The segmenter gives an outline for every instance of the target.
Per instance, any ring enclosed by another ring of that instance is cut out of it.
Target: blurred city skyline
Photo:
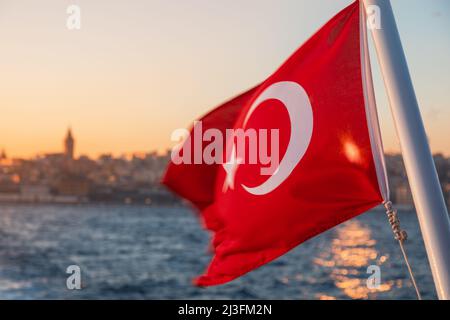
[[[172,151],[169,147],[166,149],[161,150],[153,149],[125,152],[120,150],[116,153],[110,152],[102,152],[97,154],[93,154],[78,152],[78,145],[79,141],[75,136],[74,132],[71,126],[68,126],[63,134],[56,138],[59,142],[59,146],[57,149],[49,151],[39,150],[36,153],[24,156],[10,155],[5,148],[0,147],[0,161],[3,160],[3,164],[8,163],[12,163],[16,160],[31,160],[48,157],[61,156],[65,157],[70,153],[70,158],[74,160],[83,158],[95,160],[100,160],[105,157],[129,160],[134,158],[157,157],[165,158],[169,159]],[[393,157],[401,156],[400,150],[396,151],[397,150],[385,151],[385,157],[395,156]],[[450,158],[445,152],[433,152],[433,156],[442,156],[446,158]],[[68,144],[72,146],[68,148]]]
[[[102,154],[120,155],[156,151],[161,154],[172,147],[170,136],[174,129],[189,127],[196,118],[233,96],[264,80],[297,48],[338,11],[352,0],[282,1],[260,1],[226,2],[199,0],[183,1],[113,1],[48,1],[0,0],[1,73],[0,110],[0,146],[10,158],[31,158],[38,154],[61,152],[61,138],[70,126],[77,138],[76,156],[85,155],[96,158]],[[450,110],[448,106],[450,97],[450,3],[446,0],[397,0],[392,3],[433,153],[450,154]],[[400,152],[376,58],[371,47],[374,81],[386,153]],[[72,3],[81,7],[81,30],[69,31],[66,26],[67,8]]]
[[[95,159],[85,155],[76,156],[77,138],[69,127],[62,141],[61,149],[56,152],[44,153],[29,159],[9,158],[4,151],[0,149],[0,203],[80,203],[97,202],[142,203],[146,204],[159,203],[177,203],[176,198],[160,182],[170,158],[170,153],[160,154],[153,152],[133,153],[126,155],[116,156],[109,154],[103,154]],[[391,200],[398,204],[407,205],[413,205],[412,195],[409,187],[402,156],[398,154],[385,154],[386,168],[388,174],[391,193]],[[441,154],[435,154],[434,160],[446,202],[450,204],[450,157],[446,157]]]
[[[104,157],[131,159],[134,157],[143,158],[149,155],[154,156],[160,156],[162,157],[170,155],[171,149],[169,148],[162,150],[154,149],[130,151],[126,152],[118,150],[116,153],[106,151],[96,154],[92,154],[78,151],[78,146],[74,145],[76,141],[78,145],[78,140],[75,139],[75,135],[72,126],[68,126],[65,131],[60,136],[55,138],[59,143],[58,147],[49,151],[36,148],[37,152],[23,156],[11,155],[6,148],[0,147],[0,160],[5,160],[7,159],[11,161],[16,160],[30,160],[58,155],[64,155],[68,153],[68,139],[72,145],[70,153],[71,154],[70,158],[73,159],[88,158],[98,160]]]

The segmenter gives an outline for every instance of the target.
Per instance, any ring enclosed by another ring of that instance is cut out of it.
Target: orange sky
[[[70,32],[66,27],[66,2],[56,0],[32,1],[4,1],[0,2],[0,71],[0,149],[4,148],[10,157],[30,157],[38,153],[62,151],[62,138],[70,124],[76,139],[76,153],[97,156],[103,152],[116,154],[157,150],[161,152],[171,147],[170,134],[175,129],[189,126],[194,119],[229,98],[260,82],[272,72],[302,43],[335,13],[351,1],[347,0],[285,1],[260,1],[228,2],[197,0],[172,2],[159,0],[147,1],[75,1],[82,9],[82,29]],[[450,96],[450,6],[447,0],[428,2],[417,0],[397,0],[393,4],[433,152],[450,153],[450,110],[448,103]],[[377,64],[373,62],[375,85],[386,151],[398,151],[398,146]],[[407,4],[409,10],[399,10]]]

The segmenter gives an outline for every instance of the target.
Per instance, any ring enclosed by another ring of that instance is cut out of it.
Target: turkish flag
[[[214,257],[205,273],[196,280],[196,284],[203,286],[222,284],[242,275],[278,257],[306,240],[383,202],[383,193],[380,185],[379,156],[371,116],[366,104],[370,90],[364,88],[365,70],[363,30],[358,0],[337,14],[302,46],[272,75],[260,85],[225,103],[200,119],[202,128],[194,127],[178,154],[192,161],[169,164],[163,183],[180,195],[189,200],[198,208],[205,227],[213,232],[212,246]],[[195,148],[206,150],[213,139],[200,139],[198,133],[204,133],[213,128],[217,138],[221,133],[225,138],[228,129],[252,129],[257,133],[264,133],[259,140],[269,145],[267,152],[279,157],[271,169],[269,161],[249,161],[253,150],[249,143],[238,149],[236,136],[217,143],[224,149],[220,155],[224,163],[209,163],[196,161]],[[269,143],[274,136],[276,144]]]

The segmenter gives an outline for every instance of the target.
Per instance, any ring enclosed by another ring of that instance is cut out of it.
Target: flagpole
[[[390,2],[389,0],[363,0],[367,10],[371,6],[376,6],[380,9],[381,29],[372,28],[372,34],[385,84],[395,125],[400,142],[403,157],[428,257],[434,281],[439,299],[450,299],[450,222],[436,170],[428,143],[419,108],[413,87],[406,60]]]

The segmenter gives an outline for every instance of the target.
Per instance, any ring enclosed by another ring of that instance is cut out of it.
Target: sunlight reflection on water
[[[330,250],[321,252],[318,257],[314,259],[314,263],[323,267],[330,268],[330,273],[336,287],[340,289],[347,297],[354,299],[375,299],[379,293],[391,290],[394,285],[400,288],[403,286],[403,280],[382,282],[377,289],[369,289],[367,285],[367,279],[370,274],[367,273],[367,266],[372,265],[382,266],[390,257],[387,255],[382,255],[375,249],[376,241],[371,236],[371,230],[356,220],[352,220],[343,224],[336,232],[336,237],[332,242]],[[326,295],[318,297],[325,299],[335,298]]]

